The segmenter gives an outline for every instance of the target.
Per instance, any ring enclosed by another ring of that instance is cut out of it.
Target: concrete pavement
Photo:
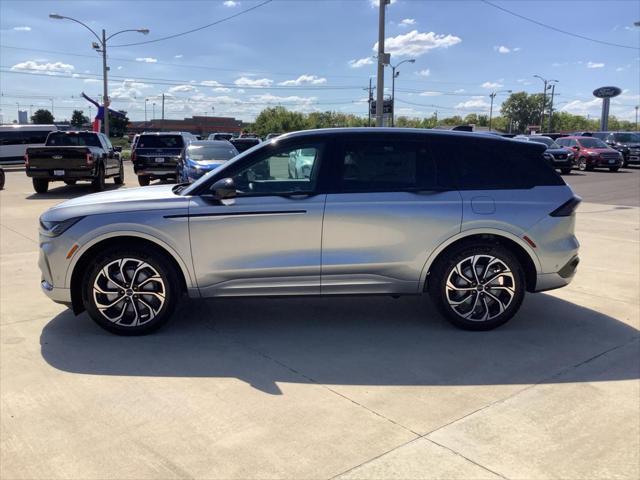
[[[183,303],[169,326],[154,336],[122,339],[102,331],[84,314],[77,318],[41,294],[37,266],[37,216],[46,208],[89,188],[56,187],[50,195],[35,195],[23,172],[8,172],[6,190],[0,193],[0,478],[381,478],[567,478],[640,478],[640,291],[640,208],[587,202],[578,209],[578,228],[582,260],[577,277],[567,289],[527,296],[520,314],[503,328],[487,333],[459,332],[438,316],[426,298],[234,299]],[[136,181],[128,169],[128,187]]]

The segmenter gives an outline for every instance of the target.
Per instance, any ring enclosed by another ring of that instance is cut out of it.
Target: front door
[[[461,196],[446,177],[446,169],[440,170],[423,136],[388,134],[373,137],[366,135],[345,140],[337,150],[333,177],[337,180],[327,197],[323,229],[321,294],[418,293],[422,289],[421,274],[428,257],[442,242],[460,231],[462,211]]]
[[[233,178],[237,189],[237,197],[217,202],[204,195],[193,197],[190,203],[189,218],[193,262],[198,285],[202,296],[291,295],[320,293],[320,269],[322,224],[326,195],[316,194],[319,169],[324,146],[321,142],[300,141],[286,145],[270,145],[256,152],[245,162],[224,171],[222,175]]]

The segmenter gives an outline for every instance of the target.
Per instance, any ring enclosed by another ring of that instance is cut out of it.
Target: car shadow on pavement
[[[38,193],[33,193],[24,198],[28,200],[44,200],[59,199],[63,200],[70,199],[85,195],[92,193],[97,193],[93,189],[90,183],[81,183],[69,186],[62,184],[59,186],[51,187],[47,193],[40,194]],[[105,191],[117,190],[125,185],[118,185],[111,183],[105,185]]]
[[[404,297],[396,300],[386,297],[257,299],[224,299],[184,302],[168,325],[156,334],[143,337],[119,337],[103,331],[84,314],[78,317],[65,310],[45,326],[41,335],[41,355],[52,366],[65,372],[98,375],[173,377],[236,377],[267,393],[281,394],[276,382],[311,383],[341,385],[429,386],[554,383],[623,380],[640,378],[637,361],[620,368],[590,374],[576,367],[608,351],[638,340],[638,330],[604,314],[545,294],[528,295],[518,316],[505,326],[490,332],[469,332],[456,329],[440,318],[425,297]]]

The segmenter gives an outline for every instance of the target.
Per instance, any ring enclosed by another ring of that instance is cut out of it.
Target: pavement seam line
[[[37,245],[38,243],[38,241],[34,240],[15,230],[5,225],[0,223],[0,227],[1,226],[22,237]]]
[[[529,385],[503,398],[494,401],[484,406],[436,428],[420,436],[425,438],[434,433],[495,405],[506,402],[522,393],[545,383],[589,363],[618,349],[623,348],[640,339],[640,335],[633,335],[631,338],[623,343],[610,348],[592,356],[576,364],[564,368],[554,374],[544,378],[537,382]]]
[[[487,471],[501,478],[508,480],[508,477],[481,464],[467,457],[461,453],[445,445],[439,443],[429,438],[423,437],[422,438],[436,445],[449,451],[455,455],[458,456],[482,469]]]

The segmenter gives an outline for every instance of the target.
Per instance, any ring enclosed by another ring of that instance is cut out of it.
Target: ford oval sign
[[[620,88],[612,86],[606,86],[604,87],[600,87],[593,91],[593,96],[600,98],[610,98],[615,97],[621,94],[623,92]]]

